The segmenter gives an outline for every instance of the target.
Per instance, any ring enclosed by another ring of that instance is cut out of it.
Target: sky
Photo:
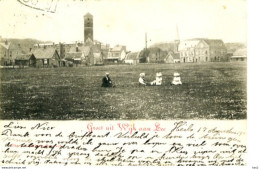
[[[247,2],[244,0],[0,0],[0,35],[4,38],[32,38],[45,41],[66,42],[83,41],[84,37],[83,16],[88,12],[92,14],[94,18],[94,39],[113,46],[117,44],[126,45],[128,51],[135,51],[143,49],[145,45],[145,33],[147,33],[148,41],[148,46],[154,43],[175,41],[176,35],[176,27],[178,27],[179,36],[180,40],[195,38],[204,38],[221,39],[225,42],[238,42],[247,43]]]

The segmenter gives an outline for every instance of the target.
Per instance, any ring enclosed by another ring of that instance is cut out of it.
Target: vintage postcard
[[[93,166],[248,166],[247,116],[247,0],[167,0],[163,1],[151,0],[20,0],[0,0],[0,118],[1,146],[0,165],[4,168],[12,168],[67,166],[82,167]]]

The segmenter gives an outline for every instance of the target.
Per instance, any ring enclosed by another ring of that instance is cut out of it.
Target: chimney
[[[29,52],[33,51],[32,50],[32,48],[29,48]]]
[[[76,52],[80,51],[78,49],[78,45],[77,40],[75,46],[76,44]]]
[[[62,43],[59,42],[60,53],[60,57],[63,58],[64,58],[65,54],[65,50]]]
[[[8,43],[7,39],[6,41],[5,39],[5,45],[9,44]]]

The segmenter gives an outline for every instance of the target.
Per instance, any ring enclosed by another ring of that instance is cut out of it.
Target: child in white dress
[[[159,72],[157,73],[156,74],[156,80],[152,81],[151,84],[152,85],[162,85],[162,74],[163,73]]]
[[[173,81],[170,83],[173,85],[182,85],[180,74],[176,72],[177,73],[174,73]]]

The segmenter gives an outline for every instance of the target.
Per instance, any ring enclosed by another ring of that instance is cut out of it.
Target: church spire
[[[176,28],[174,36],[174,41],[176,42],[180,42],[179,32],[178,29],[178,25],[176,23]]]
[[[176,23],[176,28],[174,36],[174,53],[178,53],[179,51],[180,38],[179,35],[178,26]]]

